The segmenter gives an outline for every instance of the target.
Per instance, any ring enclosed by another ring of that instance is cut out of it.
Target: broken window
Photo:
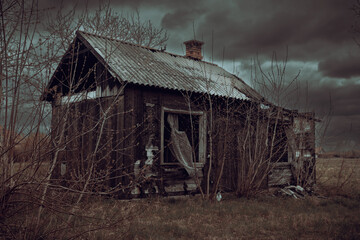
[[[195,167],[203,166],[205,160],[206,137],[205,124],[205,116],[203,112],[194,112],[162,108],[162,125],[161,147],[162,151],[161,160],[161,164],[180,164],[185,168],[190,176]]]

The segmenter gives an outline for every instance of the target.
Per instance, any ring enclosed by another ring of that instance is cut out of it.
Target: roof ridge
[[[190,57],[184,56],[186,55],[181,55],[173,53],[168,52],[161,50],[141,45],[128,42],[114,38],[109,37],[92,33],[87,32],[80,30],[76,31],[76,34],[85,34],[93,36],[100,38],[106,39],[124,44],[130,45],[136,47],[138,47],[149,50],[153,52],[165,53],[171,56],[184,58],[186,59],[190,59],[192,60],[201,62],[215,66],[219,66],[218,65],[213,63],[201,60],[196,60]]]
[[[79,30],[78,29],[77,33],[90,35],[101,38],[106,39],[113,41],[116,41],[125,44],[146,49],[153,51],[160,52],[164,52],[161,50],[150,47],[139,45],[141,44],[137,44],[125,41],[114,38],[108,37],[109,36],[100,35],[83,31]],[[168,53],[169,52],[165,52],[166,53]]]

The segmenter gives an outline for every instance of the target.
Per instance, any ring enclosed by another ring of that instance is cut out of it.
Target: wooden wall
[[[238,183],[239,169],[243,160],[238,150],[238,133],[244,126],[245,119],[243,114],[249,106],[249,102],[243,101],[226,101],[220,98],[212,98],[213,107],[211,109],[207,97],[194,94],[188,95],[175,91],[128,84],[120,95],[115,95],[62,105],[53,104],[53,118],[52,122],[53,138],[64,150],[59,152],[58,165],[55,176],[61,181],[76,179],[80,189],[89,173],[96,177],[100,180],[92,183],[92,189],[106,191],[120,197],[140,196],[153,193],[167,195],[179,193],[184,194],[196,191],[196,187],[201,186],[205,192],[206,185],[204,180],[209,168],[209,155],[212,154],[211,188],[217,184],[218,176],[222,176],[219,183],[219,188],[223,191],[235,191]],[[185,170],[178,165],[161,165],[160,161],[161,147],[161,107],[189,111],[189,99],[192,111],[202,111],[206,113],[207,133],[211,129],[212,139],[207,135],[206,160],[204,167],[200,169],[198,182],[188,176]],[[139,176],[135,169],[145,169],[145,161],[147,160],[146,149],[150,145],[158,149],[154,151],[154,164]],[[61,163],[66,163],[67,169],[65,174],[61,175]],[[59,143],[59,137],[63,128],[65,129],[63,139]],[[146,177],[146,173],[151,173],[152,177]],[[210,141],[212,141],[212,149],[210,149]]]

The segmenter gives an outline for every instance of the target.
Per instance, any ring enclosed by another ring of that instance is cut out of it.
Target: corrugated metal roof
[[[77,34],[85,40],[85,44],[94,51],[109,68],[111,74],[123,81],[146,86],[152,86],[176,90],[182,90],[200,93],[210,93],[211,95],[229,97],[240,99],[246,99],[250,98],[259,100],[263,97],[260,95],[239,78],[216,65],[202,61],[195,60],[193,59],[135,45],[116,40],[79,31]]]

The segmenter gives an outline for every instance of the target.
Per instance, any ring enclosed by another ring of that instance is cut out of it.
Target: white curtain
[[[185,132],[183,131],[179,131],[178,128],[178,116],[174,114],[168,114],[167,120],[170,126],[171,130],[171,142],[170,146],[169,146],[172,153],[179,162],[185,169],[190,176],[194,176],[195,174],[195,169],[193,166],[193,161],[192,148]]]

